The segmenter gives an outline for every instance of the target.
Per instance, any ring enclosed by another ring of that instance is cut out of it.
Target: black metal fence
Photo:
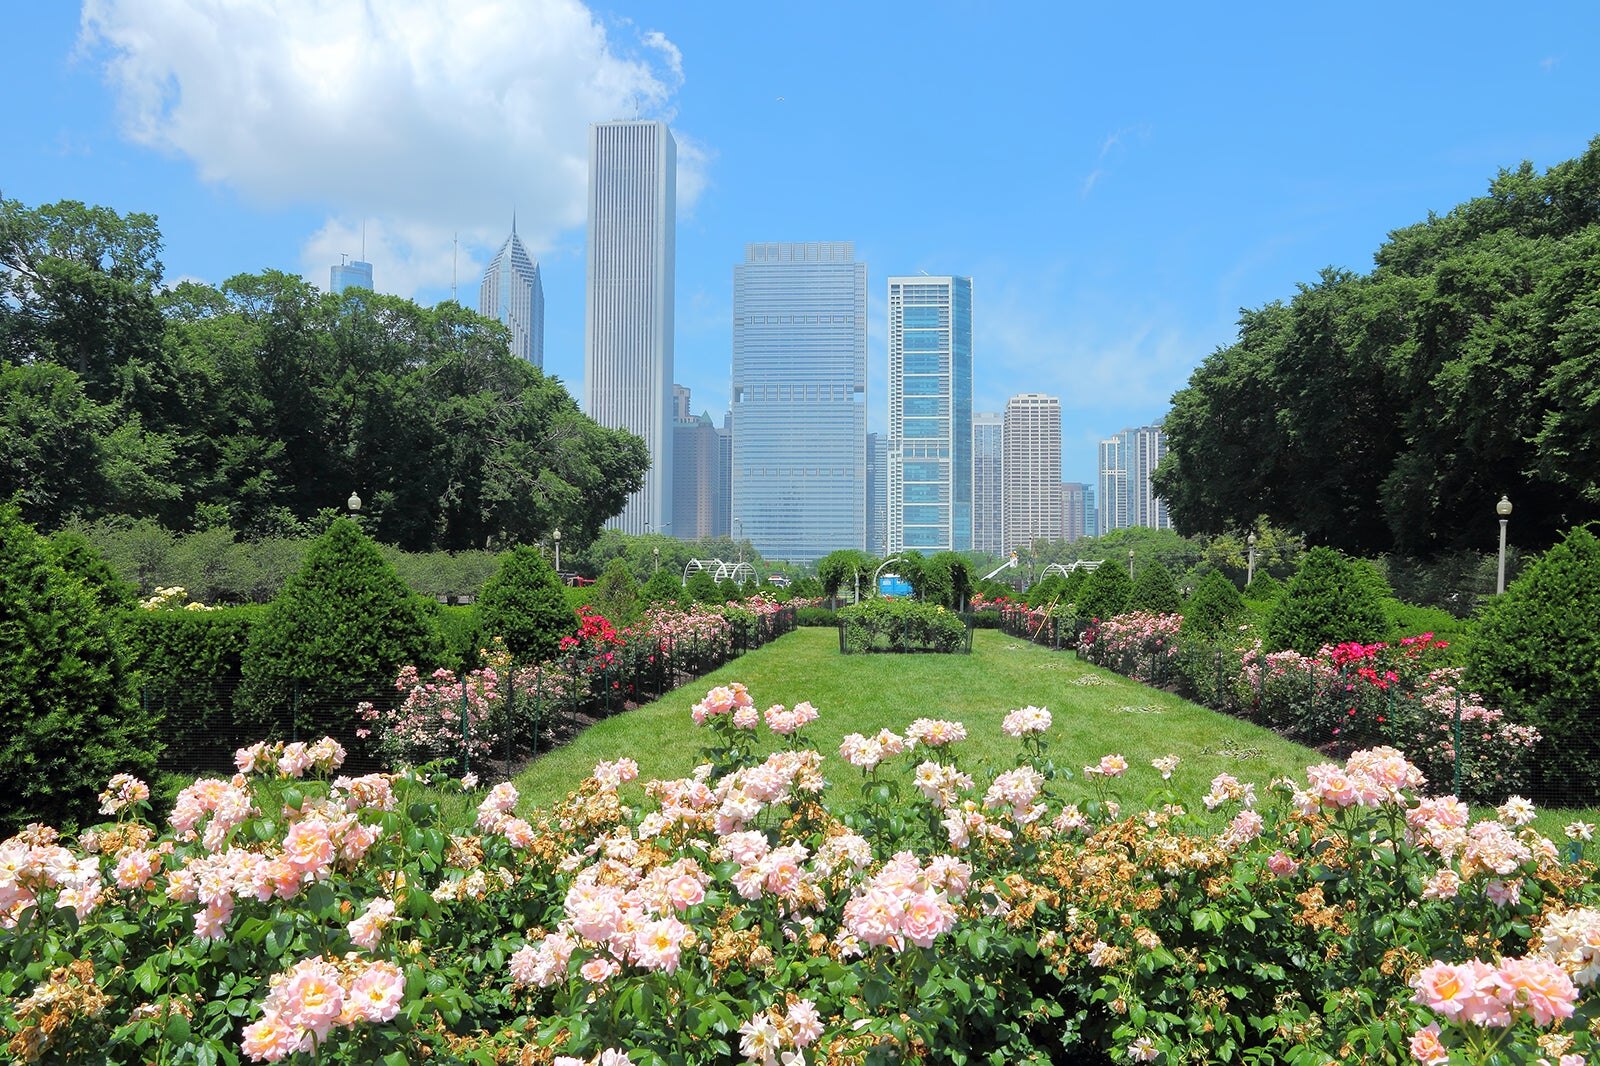
[[[430,707],[447,724],[426,749],[433,758],[447,760],[459,773],[507,774],[548,748],[564,741],[598,719],[658,698],[795,629],[793,607],[738,620],[714,633],[692,631],[602,647],[574,648],[541,667],[510,671],[493,686],[494,699],[482,699],[482,680],[452,678],[431,698]],[[148,677],[141,680],[140,700],[162,720],[160,770],[185,775],[233,772],[235,751],[257,741],[308,741],[331,735],[347,750],[343,772],[367,773],[395,761],[396,744],[393,717],[407,695],[400,687],[369,694],[365,711],[359,701],[319,699],[311,679],[290,681],[265,698],[257,691],[246,698],[243,678],[231,675],[200,677]]]

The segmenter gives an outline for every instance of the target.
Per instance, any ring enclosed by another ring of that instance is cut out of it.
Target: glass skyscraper
[[[925,552],[971,549],[973,530],[972,464],[972,283],[967,277],[906,276],[889,278],[889,489],[888,550],[914,549]]]
[[[1004,534],[1004,418],[998,413],[974,413],[973,418],[973,549],[993,555],[1004,555],[1013,545],[1007,544]]]
[[[489,264],[481,280],[479,298],[479,313],[499,321],[511,330],[510,350],[513,354],[542,369],[544,345],[544,296],[539,268],[518,236],[514,219],[511,233]]]
[[[651,532],[672,534],[673,467],[671,402],[674,366],[675,143],[665,123],[653,121],[620,121],[591,125],[585,316],[584,411],[602,426],[625,429],[644,439],[652,462],[641,489],[630,496],[621,514],[606,524],[632,534]]]
[[[812,562],[837,549],[864,547],[866,540],[866,355],[867,265],[855,261],[852,242],[748,244],[745,262],[734,268],[732,371],[732,516],[741,537],[748,538],[765,559]]]
[[[1098,452],[1099,507],[1097,529],[1101,535],[1114,529],[1133,527],[1171,529],[1172,525],[1166,502],[1155,494],[1150,478],[1167,451],[1168,444],[1160,422],[1151,425],[1126,429],[1100,442]]]
[[[350,288],[357,288],[373,291],[373,265],[369,262],[355,260],[330,267],[330,293],[339,294]]]

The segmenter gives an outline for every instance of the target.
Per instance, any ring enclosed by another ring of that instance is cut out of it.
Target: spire
[[[512,232],[513,236],[516,235],[517,230],[516,223],[516,212],[515,207],[513,211]]]

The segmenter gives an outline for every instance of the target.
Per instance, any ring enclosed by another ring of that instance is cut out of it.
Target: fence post
[[[532,727],[531,747],[533,756],[537,757],[538,751],[538,732],[543,711],[542,694],[542,683],[543,663],[533,668],[535,672],[534,703],[533,713],[531,717]]]
[[[1462,756],[1461,743],[1461,695],[1458,688],[1454,695],[1453,750],[1453,793],[1459,797],[1460,793],[1461,763]]]
[[[460,680],[461,692],[461,716],[464,742],[463,751],[463,777],[470,773],[470,759],[471,727],[469,709],[468,686],[464,677]]]
[[[300,711],[301,697],[299,682],[297,678],[293,683],[292,694],[291,719],[291,741],[298,741],[298,719]]]

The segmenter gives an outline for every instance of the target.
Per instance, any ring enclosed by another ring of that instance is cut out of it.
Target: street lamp
[[[899,555],[897,553],[886,558],[874,571],[872,582],[872,589],[875,593],[879,590],[878,579],[883,569],[892,563],[899,560]]]
[[[1134,569],[1135,549],[1130,548],[1128,552],[1128,570],[1130,579],[1134,578]]]
[[[346,502],[348,510],[353,514],[358,513],[362,506],[363,502],[356,491],[352,491]]]
[[[552,535],[554,550],[554,563],[558,576],[560,572],[560,555],[561,533],[559,529],[554,529]]]
[[[1247,536],[1248,552],[1247,579],[1247,586],[1253,582],[1253,578],[1255,563],[1255,556],[1257,540],[1257,536],[1253,531]]]
[[[652,548],[653,554],[653,575],[659,571],[659,564],[660,550],[658,545]]]
[[[1508,519],[1513,510],[1512,505],[1507,496],[1503,494],[1496,506],[1496,511],[1499,517],[1499,546],[1497,584],[1496,595],[1503,594],[1505,586],[1505,565]]]

